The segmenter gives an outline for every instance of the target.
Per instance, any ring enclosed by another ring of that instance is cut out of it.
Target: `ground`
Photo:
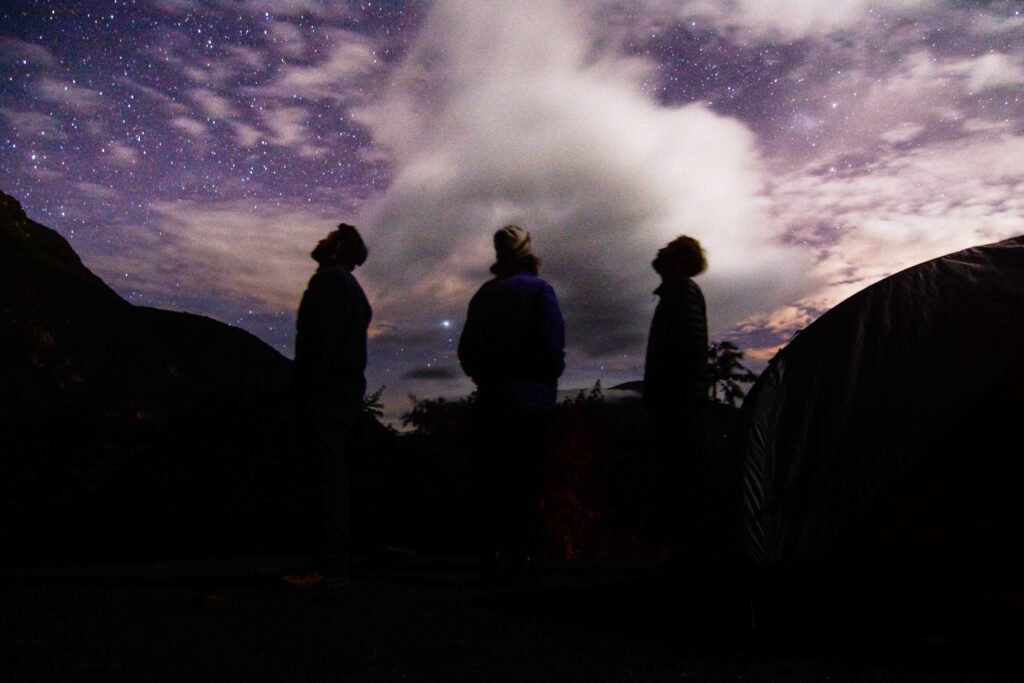
[[[685,580],[650,565],[602,565],[554,562],[541,566],[541,581],[521,588],[481,587],[469,559],[420,559],[363,568],[351,585],[337,592],[287,586],[277,579],[292,560],[260,559],[46,570],[2,570],[0,676],[3,681],[300,681],[304,680],[403,681],[925,681],[1024,680],[1017,656],[1024,638],[1020,607],[968,622],[946,618],[893,621],[891,616],[871,626],[822,622],[780,629],[758,625],[749,594],[732,580]]]

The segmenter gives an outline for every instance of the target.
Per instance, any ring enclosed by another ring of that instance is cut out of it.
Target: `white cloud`
[[[111,200],[115,199],[119,196],[117,192],[107,186],[97,184],[91,182],[83,181],[74,184],[74,188],[87,197],[94,199]]]
[[[140,156],[138,151],[134,148],[118,141],[111,141],[106,146],[106,152],[109,156],[111,163],[120,166],[130,166],[136,163]]]
[[[0,35],[0,63],[11,65],[19,64],[36,66],[50,69],[59,66],[59,60],[45,47],[32,43]]]
[[[118,81],[131,88],[138,90],[157,103],[164,109],[175,114],[182,115],[188,113],[188,107],[187,107],[161,91],[149,86],[143,84],[130,78],[122,78]]]
[[[322,18],[339,18],[349,16],[353,13],[346,5],[332,0],[218,0],[218,3],[233,12],[242,12],[273,17],[300,17],[306,15]]]
[[[876,0],[691,0],[682,3],[671,0],[646,0],[647,7],[662,15],[669,13],[679,18],[698,19],[733,32],[733,38],[741,42],[767,40],[793,40],[808,37],[820,37],[836,31],[859,31],[864,25],[905,16],[915,16],[927,11],[947,5],[946,0],[889,0],[883,3]]]
[[[979,12],[972,15],[971,31],[982,36],[1005,34],[1013,33],[1024,28],[1024,14],[1017,12],[1012,15],[999,13]],[[1007,3],[1002,6],[1007,9],[1012,9],[1012,5]]]
[[[644,61],[595,53],[581,18],[556,2],[536,1],[511,5],[440,2],[435,4],[386,98],[356,113],[395,160],[395,182],[365,216],[391,269],[382,305],[384,312],[406,310],[416,324],[429,325],[439,318],[459,318],[474,288],[487,276],[492,231],[511,220],[532,231],[546,277],[555,284],[569,323],[570,343],[595,355],[637,350],[645,339],[656,276],[648,264],[658,248],[681,232],[697,236],[706,246],[712,268],[700,279],[708,298],[712,328],[725,330],[756,311],[786,300],[800,267],[800,254],[778,247],[762,215],[761,171],[752,133],[737,121],[718,116],[698,105],[666,109],[643,92],[640,85],[650,66]],[[402,304],[411,298],[417,301],[415,309]]]
[[[255,147],[264,135],[260,130],[248,124],[240,122],[231,122],[231,126],[235,131],[237,144],[242,148],[249,149]]]
[[[1002,53],[991,53],[983,56],[950,66],[951,71],[964,74],[967,80],[967,88],[970,93],[978,93],[986,90],[1019,86],[1024,84],[1024,69],[1019,60]]]
[[[759,317],[755,322],[771,330],[795,330],[807,324],[807,310],[823,311],[883,277],[926,260],[969,247],[1024,234],[1024,171],[1017,160],[1024,157],[1024,137],[1001,133],[935,144],[881,158],[868,174],[832,176],[796,171],[783,178],[774,192],[775,220],[792,228],[794,239],[805,241],[818,252],[816,272],[824,287],[794,306],[780,308]]]
[[[7,108],[0,108],[0,112],[7,121],[9,126],[23,136],[46,138],[57,140],[62,140],[67,138],[62,122],[53,116],[37,112],[16,110]]]
[[[778,157],[791,159],[826,158],[841,153],[875,155],[879,145],[925,144],[933,130],[944,129],[949,136],[959,128],[964,134],[993,125],[991,111],[980,105],[978,95],[981,90],[1024,83],[1024,69],[1012,59],[998,53],[970,59],[942,57],[918,46],[919,40],[910,36],[891,36],[888,42],[892,54],[886,59],[870,59],[871,41],[849,41],[838,47],[831,46],[837,53],[812,53],[807,62],[787,75],[787,89],[798,96],[789,124],[791,134],[781,138],[785,145],[774,151]],[[820,64],[831,61],[848,65],[841,72],[835,73]],[[794,145],[801,133],[814,144]]]
[[[265,69],[269,64],[270,58],[258,50],[250,47],[228,45],[225,50],[233,56],[238,63],[248,69],[255,71],[259,71]]]
[[[236,65],[225,62],[207,62],[201,65],[185,64],[182,68],[182,73],[194,82],[206,86],[226,86],[234,77],[237,72]]]
[[[310,140],[308,122],[309,113],[301,107],[279,107],[263,110],[260,114],[261,120],[270,132],[265,138],[271,144],[292,149],[302,156],[313,157],[323,154],[327,149],[314,145]],[[249,129],[236,129],[236,134],[242,135],[244,139],[250,139],[253,133]]]
[[[269,23],[268,28],[270,43],[275,51],[288,57],[295,58],[302,58],[306,51],[306,41],[300,28],[291,23],[276,21]]]
[[[102,94],[98,91],[80,86],[73,82],[63,81],[54,78],[44,77],[35,84],[35,92],[40,99],[64,105],[74,111],[81,113],[92,113],[103,107]]]
[[[89,261],[101,275],[132,272],[133,290],[153,301],[165,300],[169,293],[222,310],[234,308],[238,312],[251,309],[264,313],[294,313],[306,284],[317,266],[309,255],[316,243],[340,221],[351,221],[352,199],[336,193],[333,205],[311,204],[304,198],[273,205],[242,200],[220,201],[159,201],[150,205],[156,218],[150,226],[126,226],[125,234],[131,235],[133,249],[125,249],[119,254],[94,254]],[[372,277],[363,277],[361,270],[360,278],[372,297],[376,293]],[[210,309],[195,309],[197,313],[212,314]],[[145,258],[131,257],[130,253],[145,254]]]
[[[305,66],[293,65],[282,68],[273,81],[250,90],[255,94],[266,97],[280,98],[327,99],[343,103],[360,99],[359,87],[368,87],[367,79],[380,72],[381,68],[375,55],[375,45],[372,40],[352,32],[338,31],[332,33],[326,59],[316,64]]]
[[[908,142],[920,136],[926,130],[924,126],[916,123],[904,123],[882,133],[879,137],[884,141],[891,144],[899,144]]]
[[[187,96],[198,105],[204,114],[209,118],[220,119],[230,118],[236,116],[237,112],[230,100],[210,90],[203,88],[194,88],[187,91]]]
[[[203,122],[189,117],[179,116],[171,119],[170,124],[174,127],[184,132],[189,136],[193,138],[202,139],[207,137],[209,132],[206,126]]]

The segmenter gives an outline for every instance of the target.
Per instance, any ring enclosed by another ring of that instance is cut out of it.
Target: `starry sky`
[[[0,4],[0,189],[18,198],[30,217],[62,233],[92,269],[132,303],[200,313],[249,330],[286,355],[292,355],[295,308],[315,265],[307,254],[341,220],[360,227],[371,257],[356,273],[375,308],[368,373],[370,389],[386,384],[384,402],[392,418],[407,406],[406,394],[459,396],[471,390],[453,355],[469,299],[488,274],[493,230],[512,221],[528,229],[567,318],[568,364],[562,387],[610,386],[642,376],[644,346],[658,280],[649,263],[660,246],[683,232],[703,241],[711,267],[698,280],[707,298],[712,339],[735,341],[758,370],[791,335],[847,296],[893,272],[951,251],[1024,233],[1024,6],[1020,3],[941,0],[437,0],[321,2],[313,0],[167,0],[64,3],[25,0]]]

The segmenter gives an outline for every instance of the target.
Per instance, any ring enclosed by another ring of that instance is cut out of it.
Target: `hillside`
[[[0,192],[0,434],[4,537],[25,560],[158,556],[166,554],[253,552],[255,542],[272,545],[301,540],[302,533],[275,538],[266,520],[293,518],[276,510],[287,500],[302,500],[289,387],[292,362],[249,333],[205,317],[130,305],[84,266],[66,240],[52,230],[29,219],[16,200]]]

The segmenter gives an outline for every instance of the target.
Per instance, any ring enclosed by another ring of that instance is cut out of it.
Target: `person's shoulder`
[[[536,275],[525,273],[510,276],[504,279],[512,286],[523,289],[534,290],[544,289],[553,290],[552,286],[545,280]]]
[[[703,298],[703,294],[701,289],[697,283],[695,282],[693,278],[687,278],[684,284],[685,290],[689,296],[698,296]]]
[[[335,265],[321,266],[314,277],[321,276],[325,281],[349,283],[356,280],[350,269],[340,264]]]
[[[695,296],[703,296],[701,289],[692,278],[686,278],[679,280],[665,280],[654,292],[663,299],[683,299]]]

